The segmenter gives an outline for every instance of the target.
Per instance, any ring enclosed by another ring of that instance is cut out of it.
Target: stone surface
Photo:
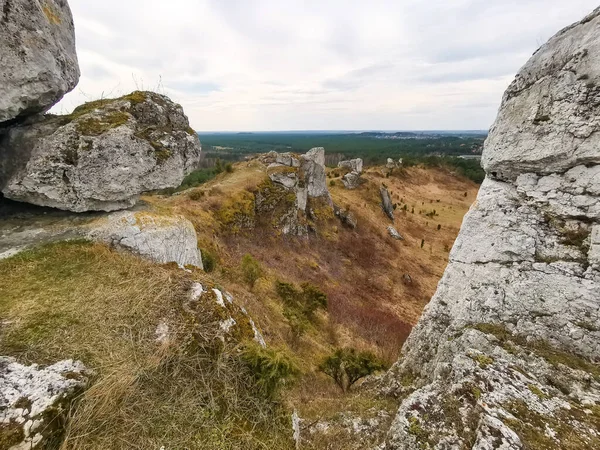
[[[382,201],[381,206],[385,214],[394,222],[394,210],[392,201],[388,189],[384,186],[380,186],[380,194]]]
[[[344,184],[345,188],[351,190],[355,189],[359,187],[361,182],[360,173],[356,171],[353,171],[346,174],[342,177],[342,183]]]
[[[12,450],[27,450],[35,448],[43,448],[47,442],[61,432],[60,425],[68,415],[70,403],[85,386],[87,382],[87,374],[82,363],[69,360],[62,361],[45,368],[35,365],[27,366],[17,363],[14,358],[0,357],[0,442],[9,447],[2,447]]]
[[[325,154],[323,148],[314,148],[305,154],[297,155],[286,153],[280,154],[273,152],[260,156],[259,160],[268,166],[266,171],[273,186],[265,186],[255,194],[256,212],[263,215],[267,214],[276,215],[271,222],[285,234],[304,236],[309,232],[309,220],[315,222],[327,217],[333,217],[333,204],[328,190],[325,166]]]
[[[391,158],[387,158],[386,167],[388,169],[392,169],[396,168],[396,164],[394,160]]]
[[[387,374],[382,385],[384,391],[404,399],[381,449],[461,448],[486,449],[568,448],[577,449],[600,448],[600,282],[599,261],[600,149],[595,134],[598,114],[595,83],[599,78],[600,21],[598,10],[583,21],[558,33],[531,58],[507,91],[482,157],[487,175],[475,203],[469,211],[449,257],[449,263],[436,292],[402,349],[402,358]]]
[[[78,212],[93,210],[109,211],[127,208],[135,204],[140,194],[147,191],[179,186],[186,174],[195,169],[200,158],[201,148],[197,134],[191,129],[181,106],[158,94],[146,92],[136,92],[118,99],[97,101],[80,106],[69,116],[44,116],[25,124],[10,128],[0,140],[0,189],[6,197],[14,200]]]
[[[400,233],[392,226],[388,226],[387,230],[389,235],[394,239],[397,240],[404,240],[404,239]]]
[[[334,210],[335,214],[340,220],[342,224],[354,230],[357,226],[357,221],[356,217],[352,212],[345,209],[334,206]]]
[[[361,174],[363,170],[363,161],[360,157],[355,159],[342,161],[338,163],[338,168],[343,168],[348,169],[352,172],[356,172],[359,174]]]
[[[86,236],[91,239],[106,243],[117,248],[123,249],[160,263],[176,262],[182,268],[189,265],[202,268],[202,261],[200,251],[197,245],[197,238],[195,230],[191,222],[182,217],[163,216],[146,212],[117,212],[109,215],[91,225],[92,229]]]
[[[518,74],[505,93],[497,119],[486,142],[482,162],[487,173],[501,179],[513,180],[521,173],[557,174],[579,165],[600,163],[598,148],[600,143],[600,42],[597,29],[600,23],[600,8],[581,21],[561,31],[540,48]]]
[[[74,27],[72,15],[66,0],[47,0],[41,1],[19,0],[2,0],[0,19],[0,59],[1,63],[0,76],[0,123],[46,111],[76,86],[80,75],[76,52]]]

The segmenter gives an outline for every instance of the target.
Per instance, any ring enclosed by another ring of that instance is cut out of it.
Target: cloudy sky
[[[69,0],[74,16],[82,77],[78,87],[53,110],[65,113],[84,101],[121,95],[136,89],[158,90],[182,104],[194,128],[200,131],[251,130],[323,130],[487,129],[493,122],[503,91],[536,48],[563,27],[583,17],[598,5],[595,0],[190,0]]]

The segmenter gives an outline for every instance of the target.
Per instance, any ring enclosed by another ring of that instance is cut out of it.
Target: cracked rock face
[[[18,363],[14,358],[0,357],[0,442],[11,450],[20,450],[40,448],[60,430],[60,424],[67,416],[71,400],[84,388],[87,381],[86,371],[82,363],[69,360],[62,361],[42,369],[37,365],[26,366]]]
[[[177,187],[188,173],[195,169],[200,158],[201,148],[197,134],[191,129],[181,106],[158,94],[147,92],[135,92],[119,99],[95,101],[81,106],[68,116],[44,116],[11,128],[0,135],[0,189],[6,197],[14,200],[76,212],[92,211],[112,211],[133,206],[141,193],[152,190]]]
[[[600,9],[582,21],[558,33],[533,56],[506,92],[497,120],[485,145],[483,159],[487,177],[452,249],[448,266],[432,300],[404,346],[402,359],[387,374],[382,390],[404,399],[382,449],[456,448],[491,449],[563,448],[578,449],[600,448],[600,146],[595,131],[598,113],[594,82],[600,79],[600,32]]]
[[[110,215],[99,224],[94,224],[94,229],[86,235],[92,239],[128,251],[159,263],[165,263],[176,262],[180,267],[191,266],[203,268],[200,250],[197,245],[197,236],[192,223],[182,217],[161,216],[145,212],[119,212]]]
[[[0,123],[29,115],[46,111],[76,86],[80,75],[76,51],[73,18],[66,0],[46,0],[42,1],[20,0],[3,0],[0,4],[0,60],[2,64],[0,70]]]

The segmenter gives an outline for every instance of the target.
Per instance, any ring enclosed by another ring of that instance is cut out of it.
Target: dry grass
[[[23,362],[51,363],[66,358],[80,359],[96,372],[91,386],[82,396],[69,422],[62,449],[147,449],[151,448],[230,449],[290,448],[288,424],[278,405],[256,395],[248,370],[239,357],[235,343],[223,344],[217,338],[220,317],[211,303],[192,313],[183,307],[191,279],[202,277],[199,273],[190,275],[173,267],[156,265],[129,255],[116,253],[101,245],[79,242],[47,245],[0,262],[0,310],[3,321],[1,330],[0,353],[16,357]],[[170,328],[170,344],[159,345],[154,338],[157,324],[166,317]]]

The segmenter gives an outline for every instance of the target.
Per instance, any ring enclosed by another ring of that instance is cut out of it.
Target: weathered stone
[[[400,233],[392,226],[388,226],[387,230],[389,235],[394,239],[397,240],[404,240],[404,239]]]
[[[520,174],[529,172],[540,174],[561,173],[578,165],[599,164],[600,128],[600,42],[597,29],[600,23],[600,7],[583,20],[562,30],[541,47],[521,70],[505,93],[497,119],[490,132],[482,159],[483,166],[488,174],[500,179],[513,180]]]
[[[387,169],[391,169],[396,168],[396,164],[394,160],[391,158],[387,158],[386,167]]]
[[[435,294],[402,349],[402,359],[385,375],[384,392],[405,396],[382,450],[433,448],[512,449],[541,448],[600,448],[596,411],[600,408],[600,227],[600,142],[597,136],[600,91],[594,86],[600,79],[600,8],[581,22],[561,31],[536,53],[508,89],[482,156],[488,177],[481,186],[478,198],[465,218],[461,230],[449,257],[449,264]]]
[[[18,363],[14,358],[0,357],[0,441],[11,450],[20,450],[42,448],[63,431],[59,425],[68,415],[71,402],[74,398],[86,385],[88,375],[82,363],[69,360],[62,361],[42,369],[37,365],[26,366]]]
[[[350,211],[334,206],[334,210],[335,214],[340,220],[342,224],[354,230],[357,226],[357,220],[354,214]]]
[[[0,72],[0,123],[46,111],[76,86],[80,75],[76,52],[73,18],[66,0],[46,0],[42,1],[18,0],[3,0],[0,18],[0,59],[2,66]]]
[[[325,164],[325,152],[323,147],[310,149],[307,153],[300,156],[300,168],[305,187],[306,187],[309,198],[313,198],[324,197],[329,198],[329,193],[327,187]]]
[[[91,239],[106,243],[117,248],[123,249],[160,263],[176,262],[182,268],[189,265],[202,268],[201,254],[197,246],[197,237],[192,223],[182,217],[162,216],[145,212],[118,212],[110,215],[99,224],[95,223],[92,230],[86,235]]]
[[[0,188],[6,197],[14,200],[78,212],[93,210],[110,211],[133,206],[142,192],[178,186],[186,174],[195,169],[200,157],[201,149],[197,134],[191,129],[181,106],[173,103],[166,96],[148,92],[135,92],[118,99],[97,101],[80,106],[69,116],[48,116],[9,129],[0,141]]]
[[[351,190],[355,189],[359,187],[361,182],[360,173],[355,171],[353,171],[346,174],[342,177],[342,183],[344,184],[345,188]]]
[[[363,160],[360,158],[350,160],[342,161],[338,163],[338,168],[344,168],[348,169],[352,172],[356,172],[359,174],[361,174],[363,170]]]
[[[385,214],[394,222],[394,210],[392,201],[388,189],[384,186],[380,186],[380,193],[382,201],[381,206]]]

